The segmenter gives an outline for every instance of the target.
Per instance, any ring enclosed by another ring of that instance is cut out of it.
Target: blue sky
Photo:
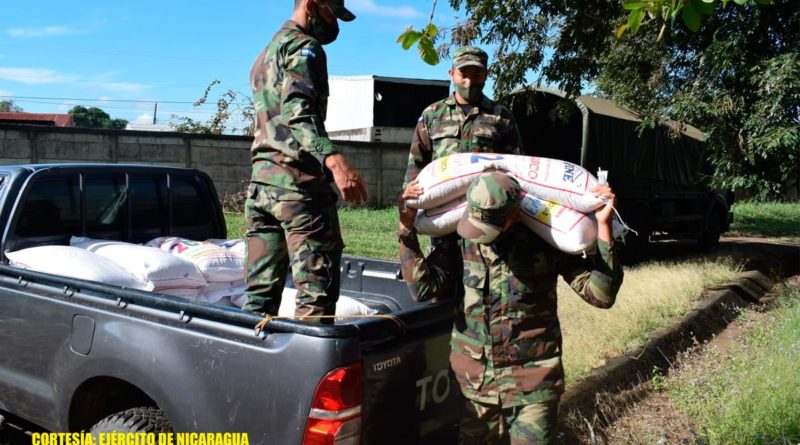
[[[101,107],[114,117],[136,120],[152,120],[153,102],[159,101],[158,122],[167,122],[171,114],[176,113],[203,120],[212,105],[193,109],[192,104],[212,80],[219,79],[222,83],[212,91],[211,99],[229,87],[248,94],[248,76],[252,62],[283,21],[291,15],[293,0],[243,0],[230,3],[209,1],[191,2],[183,0],[112,2],[105,0],[60,1],[40,0],[34,4],[14,1],[5,2],[0,20],[0,100],[13,96],[14,102],[31,112],[65,112],[76,104]],[[433,0],[347,0],[346,5],[359,17],[352,23],[343,23],[339,39],[327,47],[330,75],[376,75],[431,79],[447,79],[448,62],[432,67],[423,63],[414,50],[404,51],[394,40],[409,24],[419,28],[427,24]],[[448,5],[447,0],[439,0],[434,21],[440,25],[452,25],[460,18]],[[82,99],[111,99],[115,101],[64,100],[59,98]],[[119,100],[136,100],[145,102],[116,102]]]

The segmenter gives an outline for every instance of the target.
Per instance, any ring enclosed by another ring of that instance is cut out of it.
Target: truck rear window
[[[123,239],[125,224],[127,217],[127,189],[124,174],[108,177],[84,177],[84,186],[85,190],[84,197],[86,201],[86,232],[95,237],[107,239]]]
[[[201,239],[211,237],[217,230],[216,217],[212,203],[215,197],[209,195],[207,187],[194,175],[173,175],[144,172],[92,172],[70,174],[57,177],[45,177],[34,181],[25,200],[15,227],[15,234],[22,238],[85,236],[142,243],[159,236],[172,235]]]
[[[204,202],[200,191],[195,183],[183,178],[174,178],[171,183],[173,200],[173,223],[175,227],[200,226],[206,226],[212,224],[211,206]]]
[[[74,177],[42,180],[35,183],[31,189],[16,225],[16,234],[22,236],[47,236],[81,232],[81,211],[80,192],[77,174]]]

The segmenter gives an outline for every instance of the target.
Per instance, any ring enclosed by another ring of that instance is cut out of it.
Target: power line
[[[152,103],[156,102],[164,104],[193,104],[196,102],[188,101],[176,101],[154,100],[142,100],[120,99],[106,99],[102,98],[96,99],[74,98],[52,97],[17,96],[7,95],[0,95],[0,98],[37,100],[62,100],[71,101],[94,102],[118,102],[141,103]]]
[[[186,110],[178,110],[158,109],[159,116],[165,114],[169,115],[173,114],[180,115],[190,115],[211,116],[215,113],[212,111]],[[152,114],[153,110],[152,109],[136,108],[112,107],[104,107],[103,110],[127,111]],[[50,102],[35,102],[40,104],[63,105],[72,106],[79,105],[81,104],[70,104]]]
[[[182,114],[205,115],[210,116],[214,114],[214,111],[188,110],[178,110],[160,109],[159,113],[176,114]],[[65,105],[70,106],[81,105],[81,103],[71,102],[73,103],[65,102],[57,102],[34,100],[20,100],[19,103],[31,103],[55,105]],[[102,110],[114,110],[127,111],[146,112],[151,111],[147,108],[130,108],[126,107],[104,106]]]

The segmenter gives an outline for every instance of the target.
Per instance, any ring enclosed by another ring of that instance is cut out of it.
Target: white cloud
[[[346,3],[348,9],[352,10],[354,14],[375,15],[375,16],[401,18],[415,18],[424,16],[424,13],[410,6],[389,6],[381,5],[372,0],[350,0]]]
[[[6,68],[0,67],[0,79],[28,84],[47,84],[68,82],[68,81],[75,80],[56,71],[48,69],[22,68]]]
[[[143,124],[152,124],[153,118],[153,114],[151,113],[143,113],[138,116],[134,121],[134,123]]]
[[[0,100],[6,100],[8,99],[7,96],[13,96],[13,93],[9,91],[4,90],[0,90]]]
[[[20,27],[7,29],[6,32],[11,38],[30,38],[62,35],[73,34],[77,32],[77,31],[70,27],[58,25],[59,26],[48,26],[40,28],[34,28]]]
[[[107,91],[121,92],[135,92],[151,88],[152,85],[143,84],[139,83],[127,82],[96,82],[95,85],[96,87]]]
[[[4,80],[28,84],[46,84],[69,83],[83,85],[87,85],[97,90],[113,92],[136,92],[151,88],[154,85],[132,82],[118,81],[111,79],[106,75],[93,76],[89,78],[82,78],[72,75],[64,74],[52,69],[0,67],[0,80]]]

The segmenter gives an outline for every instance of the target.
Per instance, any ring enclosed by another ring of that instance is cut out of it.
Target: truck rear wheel
[[[172,431],[171,424],[162,410],[155,407],[136,407],[109,416],[103,419],[93,426],[90,431],[94,436],[98,433],[121,432],[125,433],[132,432],[139,432],[164,433]]]
[[[719,208],[715,208],[711,213],[709,219],[706,223],[704,229],[701,233],[698,239],[698,246],[703,250],[710,250],[714,248],[718,245],[722,231],[723,215]]]

